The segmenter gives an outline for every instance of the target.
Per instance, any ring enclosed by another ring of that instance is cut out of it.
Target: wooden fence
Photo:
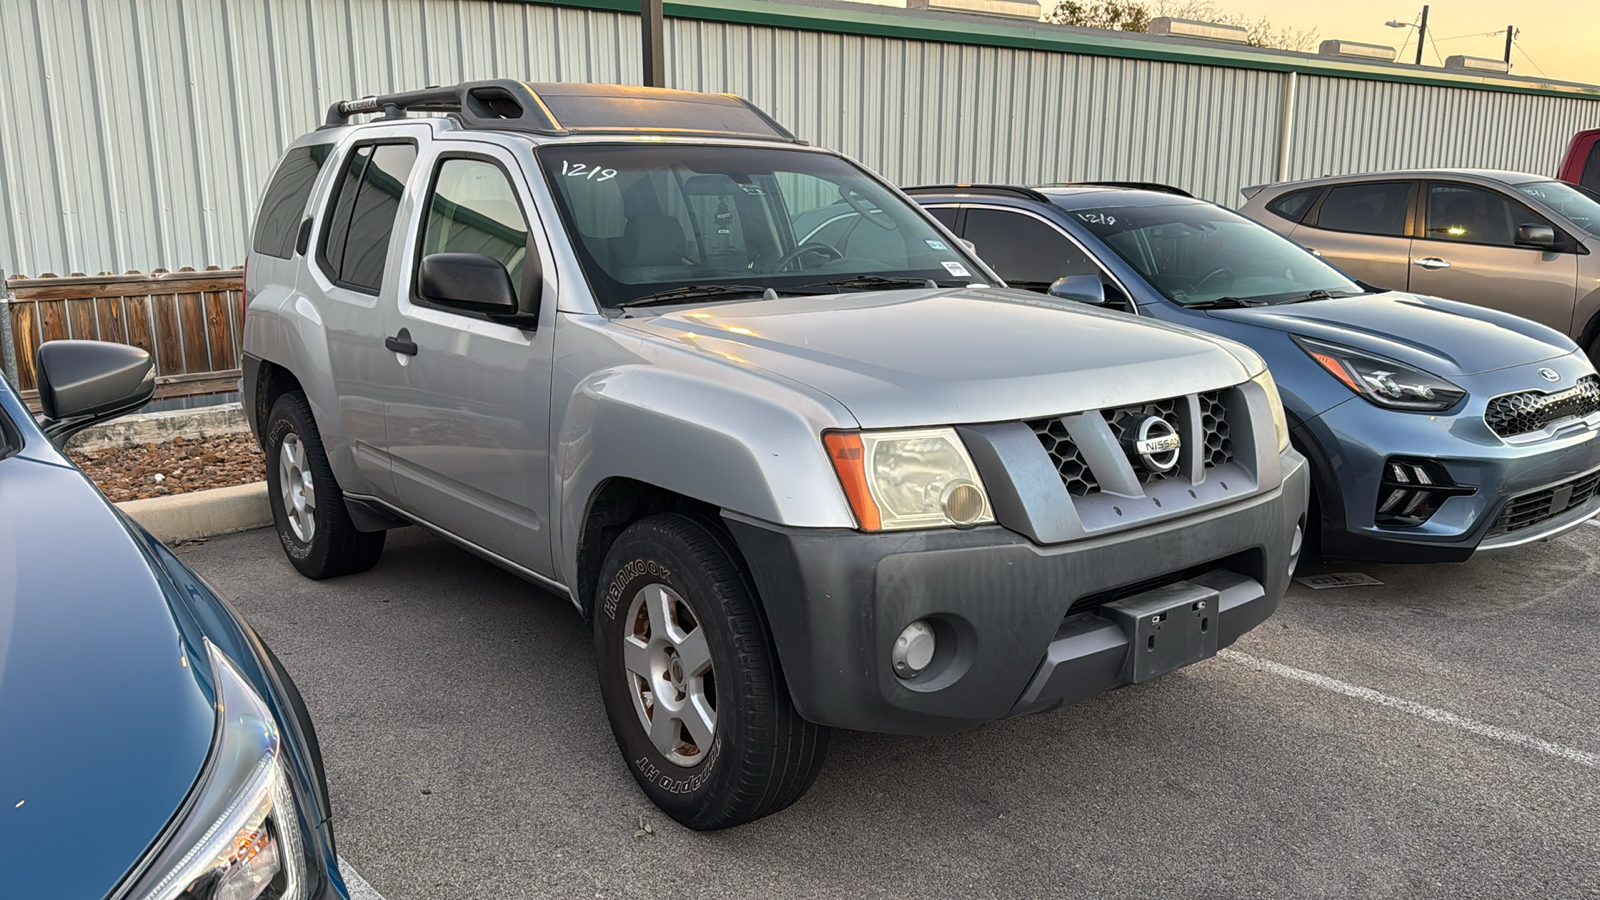
[[[0,315],[7,315],[13,354],[3,354],[14,383],[30,406],[37,408],[35,353],[41,343],[59,339],[90,339],[132,344],[148,351],[157,363],[157,399],[236,391],[243,321],[241,317],[242,273],[239,269],[222,270],[214,267],[205,271],[186,269],[176,272],[128,273],[123,275],[10,277],[0,298]]]

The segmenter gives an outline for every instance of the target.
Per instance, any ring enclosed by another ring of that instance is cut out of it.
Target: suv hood
[[[1240,383],[1264,368],[1251,351],[1191,330],[1008,289],[962,288],[865,292],[714,304],[645,318],[623,318],[618,323],[809,386],[836,399],[866,428],[912,427],[1022,419],[1140,402]]]
[[[1546,360],[1571,353],[1576,347],[1563,335],[1547,327],[1510,314],[1438,298],[1397,292],[1389,292],[1262,307],[1214,310],[1207,313],[1215,317],[1337,343],[1404,362],[1445,377],[1469,375]]]
[[[209,661],[185,644],[168,599],[166,583],[153,571],[153,563],[100,493],[75,469],[20,456],[0,460],[0,871],[7,897],[104,897],[141,857],[184,801],[210,750],[216,715],[199,678],[209,679]]]

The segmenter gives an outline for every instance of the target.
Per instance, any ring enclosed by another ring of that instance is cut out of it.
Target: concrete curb
[[[249,427],[238,402],[201,408],[136,414],[121,417],[105,424],[90,427],[72,438],[67,445],[70,450],[88,452],[169,441],[176,438],[199,439],[219,435],[246,432]]]
[[[252,529],[272,524],[272,514],[268,503],[266,481],[184,493],[167,496],[121,502],[116,505],[161,541],[171,543]]]

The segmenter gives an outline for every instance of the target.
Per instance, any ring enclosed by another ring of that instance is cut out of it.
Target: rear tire
[[[291,563],[306,577],[321,579],[362,572],[372,568],[382,555],[386,532],[362,532],[355,529],[326,456],[306,395],[297,391],[282,395],[271,408],[264,436],[269,501],[279,539]]]
[[[701,831],[741,825],[783,809],[801,797],[812,784],[824,760],[829,730],[801,718],[793,707],[753,585],[728,535],[709,521],[669,512],[644,519],[627,528],[610,548],[603,566],[594,619],[601,691],[616,741],[634,778],[653,803],[683,825]]]

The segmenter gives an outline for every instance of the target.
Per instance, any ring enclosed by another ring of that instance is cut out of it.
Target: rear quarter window
[[[274,174],[264,195],[253,229],[252,252],[287,260],[293,255],[300,224],[314,183],[323,165],[331,154],[332,144],[319,144],[291,149],[286,153]]]
[[[1267,210],[1284,219],[1297,223],[1301,221],[1321,192],[1322,188],[1311,188],[1289,192],[1278,197],[1266,204]]]

